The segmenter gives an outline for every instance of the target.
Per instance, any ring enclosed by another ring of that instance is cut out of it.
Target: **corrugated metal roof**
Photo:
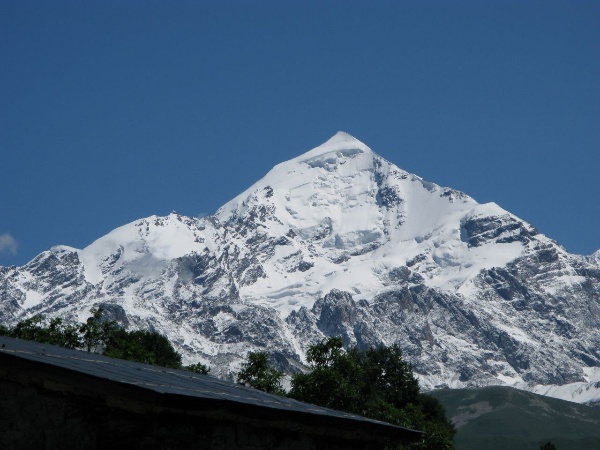
[[[228,401],[276,410],[330,417],[355,422],[374,424],[408,432],[414,432],[405,428],[326,408],[267,393],[213,377],[209,375],[203,375],[184,370],[172,369],[112,358],[97,354],[83,351],[67,349],[51,345],[0,336],[0,353],[76,372],[126,385],[134,386],[163,394],[170,394],[199,399]]]

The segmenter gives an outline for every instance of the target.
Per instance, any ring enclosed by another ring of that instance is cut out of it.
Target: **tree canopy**
[[[238,383],[256,388],[265,392],[280,395],[286,395],[281,382],[284,373],[270,367],[267,354],[263,352],[250,352],[247,357],[247,361],[243,364],[242,369],[237,376]]]
[[[145,330],[141,330],[127,331],[123,329],[117,329],[108,337],[103,354],[111,357],[171,368],[181,368],[181,356],[173,347],[166,337],[156,332]]]
[[[420,392],[418,381],[413,374],[410,364],[403,360],[401,350],[397,345],[372,348],[365,351],[354,348],[344,350],[341,338],[331,337],[308,348],[307,354],[309,372],[296,374],[292,377],[291,390],[287,395],[298,400],[351,413],[422,431],[425,438],[407,448],[417,450],[454,450],[453,438],[455,431],[438,399]],[[282,374],[268,367],[268,357],[266,353],[250,353],[242,371],[238,375],[239,381],[265,391],[277,393],[281,390],[280,381]]]
[[[61,318],[53,318],[48,321],[42,315],[37,315],[20,322],[12,329],[1,327],[0,334],[9,336],[21,339],[30,340],[56,345],[72,349],[81,347],[81,339],[78,333],[78,326],[64,323]]]
[[[152,330],[136,330],[128,331],[118,325],[116,321],[105,319],[103,308],[95,308],[90,311],[91,315],[83,324],[67,324],[60,318],[47,319],[41,315],[37,315],[22,321],[12,328],[0,326],[0,335],[52,344],[72,349],[81,349],[90,352],[101,353],[107,356],[171,368],[179,368],[202,374],[208,374],[209,368],[200,363],[193,364],[189,366],[182,366],[180,355],[164,335]]]

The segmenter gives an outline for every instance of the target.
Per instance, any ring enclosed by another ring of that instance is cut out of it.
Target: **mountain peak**
[[[328,145],[342,143],[349,143],[362,145],[366,145],[353,136],[346,132],[342,131],[339,131],[322,145]]]
[[[571,255],[529,225],[493,203],[479,204],[464,193],[429,182],[394,165],[348,134],[340,131],[320,146],[274,167],[260,180],[209,217],[199,219],[173,214],[164,217],[152,216],[117,228],[82,250],[57,246],[20,268],[0,268],[0,322],[13,323],[36,314],[82,319],[92,307],[103,306],[114,320],[133,328],[152,328],[168,336],[189,361],[210,364],[220,376],[239,368],[246,351],[267,351],[294,371],[304,362],[307,346],[328,336],[341,336],[346,344],[365,347],[398,343],[426,388],[508,384],[581,401],[600,399],[600,337],[597,332],[600,322],[600,261]]]
[[[348,133],[339,130],[337,133],[325,142],[317,147],[296,158],[296,161],[305,162],[309,159],[330,153],[338,153],[342,156],[353,156],[362,153],[373,153],[371,149],[365,144]]]
[[[339,190],[344,186],[349,184],[356,185],[357,181],[354,177],[365,171],[372,169],[376,155],[367,145],[345,132],[339,131],[324,143],[296,157],[275,166],[262,178],[245,191],[220,208],[216,214],[219,220],[226,221],[234,212],[238,213],[248,208],[248,200],[263,189],[279,191],[287,203],[291,197],[298,199],[302,191],[303,201],[313,204],[315,198],[322,196],[322,192]],[[329,182],[324,182],[322,170],[331,174]],[[369,176],[363,173],[364,181],[363,185],[367,186],[370,182]],[[316,196],[309,202],[308,197]]]

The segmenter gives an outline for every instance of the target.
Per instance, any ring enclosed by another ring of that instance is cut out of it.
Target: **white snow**
[[[596,382],[590,382],[586,383],[582,382],[572,383],[562,385],[552,385],[548,386],[542,385],[523,385],[518,383],[514,386],[538,394],[583,404],[599,402],[600,400],[600,383]]]
[[[155,274],[164,268],[165,262],[188,254],[193,251],[202,251],[207,247],[197,239],[201,231],[187,226],[175,212],[165,217],[152,216],[120,227],[97,240],[84,249],[79,251],[79,257],[84,266],[84,273],[87,281],[92,284],[100,283],[104,278],[99,262],[118,256],[118,264],[128,264],[129,269],[141,275]]]
[[[36,306],[41,303],[43,299],[43,295],[33,290],[27,290],[25,294],[26,294],[26,299],[21,306],[25,309],[28,309],[33,307]]]
[[[280,265],[284,258],[278,249],[275,257],[263,265],[268,277],[240,290],[242,295],[279,310],[285,316],[301,306],[311,307],[316,293],[325,292],[333,288],[362,293],[362,298],[370,298],[386,286],[378,272],[381,264],[391,267],[403,266],[410,259],[420,254],[427,255],[427,262],[416,268],[430,286],[468,294],[472,288],[471,281],[481,270],[503,265],[523,254],[523,245],[518,242],[507,244],[490,244],[470,249],[461,239],[461,223],[468,218],[509,215],[506,211],[493,203],[481,205],[466,195],[460,193],[460,199],[451,201],[444,194],[448,190],[403,171],[372,152],[369,147],[346,133],[340,132],[322,145],[298,157],[278,165],[254,185],[219,209],[217,216],[221,222],[244,217],[253,206],[268,204],[274,208],[273,216],[277,219],[267,223],[265,231],[273,236],[281,236],[292,230],[303,239],[314,242],[312,249],[319,254],[318,262],[307,272],[289,273]],[[386,180],[382,184],[396,193],[400,200],[391,208],[381,208],[377,178]],[[331,261],[341,258],[352,258],[350,263],[324,264],[324,256]],[[297,290],[281,289],[284,285],[301,283]],[[298,250],[306,250],[295,246],[286,249],[288,255]],[[264,194],[268,189],[273,193],[268,197]],[[272,292],[275,285],[280,292]],[[351,256],[362,252],[364,256]]]
[[[214,217],[190,218],[173,213],[165,217],[153,216],[121,226],[81,250],[59,245],[50,251],[58,255],[76,252],[81,263],[75,274],[84,276],[90,297],[75,307],[82,320],[94,301],[105,297],[119,302],[133,322],[159,324],[169,333],[169,337],[190,352],[201,351],[206,357],[247,353],[247,342],[217,343],[193,332],[195,323],[161,323],[170,308],[190,308],[187,302],[226,298],[233,289],[240,294],[228,304],[233,313],[222,311],[207,319],[221,332],[237,321],[237,316],[255,304],[276,310],[282,320],[302,307],[311,308],[316,300],[335,289],[351,292],[354,299],[372,301],[375,296],[398,287],[420,284],[456,295],[451,297],[478,312],[478,318],[511,336],[519,348],[541,351],[547,343],[556,352],[570,345],[528,329],[538,317],[532,312],[518,317],[509,300],[484,302],[479,277],[483,269],[501,268],[540,245],[558,249],[561,264],[548,268],[536,282],[549,295],[586,281],[565,263],[569,255],[542,235],[532,236],[531,241],[510,239],[521,231],[509,227],[498,236],[483,234],[477,246],[469,245],[464,224],[475,219],[491,218],[490,223],[519,223],[523,228],[530,226],[494,203],[480,204],[467,195],[437,185],[406,172],[372,152],[367,145],[341,131],[325,143],[297,157],[276,166],[267,175],[219,209]],[[600,399],[600,369],[584,369],[585,381],[562,386],[528,386],[502,355],[497,355],[486,382],[510,385],[578,402]],[[480,348],[472,336],[452,334],[431,321],[435,352],[442,348],[457,362],[460,355],[479,357]],[[11,277],[14,288],[25,293],[22,309],[33,308],[46,300],[46,286],[28,270]],[[422,378],[425,387],[443,386],[464,387],[459,374],[436,360],[432,374]],[[209,287],[194,283],[195,270],[202,270],[202,263],[191,257],[180,264],[179,257],[209,255],[211,276],[222,272]],[[304,342],[299,342],[290,329],[283,326],[281,336],[302,358]],[[252,247],[251,238],[264,237],[266,248]],[[551,332],[552,324],[568,320],[558,315],[544,325]],[[600,253],[578,260],[597,265]],[[413,316],[414,320],[429,327],[429,317]],[[256,281],[243,281],[254,270],[260,273]],[[401,337],[390,333],[381,338],[393,343]],[[407,280],[396,281],[393,274],[406,273]],[[60,288],[63,295],[74,292],[72,286]]]

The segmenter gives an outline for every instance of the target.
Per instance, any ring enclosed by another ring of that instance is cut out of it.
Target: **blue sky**
[[[316,147],[340,129],[354,135],[391,162],[428,180],[465,191],[480,202],[493,201],[527,221],[574,253],[587,254],[599,249],[600,189],[600,1],[464,1],[263,1],[3,0],[0,6],[0,265],[21,265],[51,246],[62,244],[82,248],[118,226],[151,214],[165,215],[174,210],[185,215],[209,214],[264,175],[273,165]]]

